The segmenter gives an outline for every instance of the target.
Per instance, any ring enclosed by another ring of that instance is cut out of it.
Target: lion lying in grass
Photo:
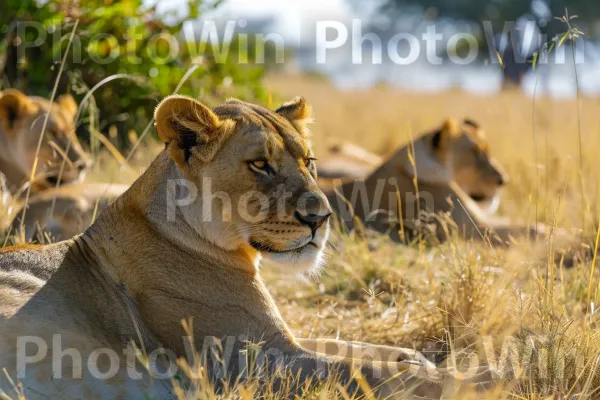
[[[330,202],[343,224],[350,229],[355,229],[357,224],[390,235],[394,241],[404,242],[419,238],[443,242],[456,235],[463,238],[489,241],[493,245],[509,246],[516,237],[547,239],[550,229],[542,225],[527,225],[514,223],[506,219],[491,216],[482,211],[474,200],[454,181],[453,142],[464,134],[454,121],[448,120],[441,128],[423,135],[395,152],[388,160],[373,171],[364,179],[343,182],[338,179],[339,185],[326,192]],[[569,265],[580,250],[580,243],[561,230],[553,232],[555,246],[560,255],[567,252],[571,254],[565,259]]]
[[[29,183],[34,164],[37,164],[36,173],[32,186],[34,192],[54,187],[60,182],[64,184],[79,181],[82,177],[82,173],[91,163],[90,157],[82,148],[75,134],[75,117],[78,107],[70,95],[59,96],[53,105],[47,99],[27,96],[14,88],[0,92],[0,171],[6,176],[8,189],[14,194],[20,191]],[[48,121],[39,152],[36,151],[47,113],[49,114]]]
[[[485,133],[477,123],[465,118],[460,127],[460,132],[454,139],[452,143],[452,163],[454,179],[458,186],[470,196],[482,210],[489,214],[495,213],[499,205],[499,191],[508,181],[508,175],[502,166],[490,153],[489,146]],[[350,143],[343,143],[329,148],[329,154],[323,159],[319,161],[319,183],[326,188],[332,185],[332,179],[364,179],[378,167],[384,163],[384,159]],[[446,166],[440,166],[441,170]]]
[[[192,99],[173,95],[163,101],[156,110],[156,127],[165,149],[128,191],[113,202],[84,234],[58,244],[7,248],[0,251],[0,368],[22,383],[25,395],[33,399],[40,393],[47,397],[122,398],[168,398],[181,391],[176,380],[152,378],[152,363],[134,379],[129,374],[136,364],[136,357],[124,359],[132,345],[161,365],[169,364],[167,354],[190,361],[189,346],[217,337],[231,356],[221,368],[210,368],[214,360],[209,352],[206,364],[215,385],[231,383],[249,372],[243,362],[248,352],[248,342],[259,343],[267,364],[254,373],[276,377],[272,390],[300,392],[308,381],[316,383],[333,377],[348,386],[349,393],[372,390],[383,399],[402,389],[404,398],[441,397],[440,373],[415,351],[339,341],[297,340],[287,328],[257,270],[262,257],[296,274],[320,265],[329,232],[328,221],[331,212],[326,198],[316,185],[316,171],[304,124],[311,112],[301,97],[274,111],[233,99],[211,110]],[[98,361],[99,348],[111,361],[116,357],[118,369],[104,358],[98,370],[114,372],[111,376],[99,375],[66,362],[56,369],[52,355],[68,348],[86,360]],[[275,372],[285,370],[298,382],[288,387]],[[21,353],[26,344],[44,346],[46,353]],[[182,320],[194,318],[193,332],[182,325]],[[0,388],[9,393],[11,384],[2,376]],[[375,361],[356,359],[358,354],[374,355]],[[219,380],[221,370],[230,380]],[[157,352],[165,357],[151,358]]]
[[[19,242],[29,242],[33,240],[45,242],[69,238],[84,231],[90,224],[97,213],[105,208],[111,200],[123,193],[128,187],[121,185],[79,184],[91,162],[90,156],[84,151],[75,134],[75,120],[77,105],[70,95],[59,96],[54,104],[43,98],[26,96],[18,90],[10,89],[0,93],[0,172],[4,177],[0,189],[3,208],[13,220],[9,227],[3,226],[8,234],[15,235]],[[31,197],[27,199],[24,193],[36,162],[37,166],[35,179],[31,183]],[[39,152],[37,152],[38,143],[47,113],[48,121]]]

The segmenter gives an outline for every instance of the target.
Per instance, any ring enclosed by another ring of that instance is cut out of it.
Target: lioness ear
[[[302,97],[298,96],[292,100],[285,103],[275,111],[280,115],[289,120],[299,133],[307,136],[308,132],[306,125],[312,122],[312,107],[306,103],[306,100]]]
[[[67,95],[62,95],[57,98],[57,103],[62,110],[72,119],[74,119],[77,113],[78,107],[76,102],[74,98],[69,94],[65,94]]]
[[[432,147],[436,150],[441,151],[445,151],[449,149],[453,141],[456,137],[460,135],[460,131],[458,125],[454,119],[448,117],[444,123],[440,130],[435,133],[432,139]]]
[[[480,125],[475,121],[469,118],[465,118],[462,123],[473,128],[478,129],[480,128]]]
[[[470,137],[477,142],[479,142],[480,146],[485,144],[484,148],[487,147],[486,138],[486,134],[484,130],[482,130],[479,124],[473,120],[469,119],[465,119],[463,122],[464,132]]]
[[[167,150],[174,161],[181,167],[187,164],[193,152],[199,156],[204,161],[210,161],[216,152],[217,140],[222,123],[216,114],[199,102],[191,98],[177,95],[166,97],[155,110],[155,123],[158,135],[161,141],[166,144]]]
[[[33,110],[34,105],[30,99],[23,93],[15,89],[9,89],[0,93],[0,121],[5,131],[11,131],[13,128],[16,121]]]

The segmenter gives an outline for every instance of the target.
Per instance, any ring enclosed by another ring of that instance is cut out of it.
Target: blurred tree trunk
[[[503,62],[504,66],[503,71],[503,89],[511,88],[516,86],[520,87],[526,74],[533,68],[533,55],[523,56],[520,48],[515,49],[514,44],[520,42],[511,40],[507,40],[507,46],[502,55]],[[548,30],[547,26],[542,25],[539,26],[541,38],[548,38]],[[534,48],[534,52],[540,51],[540,48]],[[511,35],[516,34],[513,31]]]
[[[516,53],[516,51],[512,44],[510,40],[502,56],[504,67],[502,71],[503,75],[503,89],[506,89],[521,86],[525,74],[530,70],[531,66],[530,62],[522,62],[523,57]]]

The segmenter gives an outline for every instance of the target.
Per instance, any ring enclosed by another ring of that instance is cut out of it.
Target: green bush
[[[27,93],[49,97],[57,78],[61,61],[67,50],[71,33],[76,26],[75,36],[64,64],[64,70],[59,79],[59,93],[71,92],[80,102],[90,89],[109,77],[114,77],[95,90],[78,131],[84,137],[89,135],[91,129],[103,132],[111,130],[111,137],[118,146],[126,146],[130,130],[141,132],[151,119],[153,109],[159,99],[173,92],[186,73],[195,64],[199,65],[178,93],[194,96],[210,103],[213,99],[234,96],[249,100],[260,101],[266,98],[261,81],[265,66],[253,64],[251,56],[248,63],[238,63],[240,51],[231,51],[226,59],[217,58],[211,45],[186,40],[190,35],[183,35],[184,24],[196,20],[208,10],[219,6],[221,1],[188,1],[186,17],[182,18],[172,14],[158,14],[155,7],[144,8],[141,0],[83,0],[76,2],[65,0],[42,2],[35,0],[4,0],[3,11],[0,15],[0,54],[6,55],[0,61],[1,88],[15,87]],[[238,37],[234,36],[230,49],[238,50]],[[223,38],[223,30],[219,28],[219,37]],[[30,46],[36,40],[40,41],[37,46]],[[98,146],[93,140],[92,149]]]

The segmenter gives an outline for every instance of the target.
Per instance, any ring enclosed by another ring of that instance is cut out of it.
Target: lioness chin
[[[311,110],[300,97],[274,111],[232,99],[212,110],[192,99],[176,96],[165,99],[156,110],[156,129],[166,148],[127,192],[115,200],[83,235],[53,245],[6,248],[0,251],[0,368],[22,385],[26,398],[82,397],[87,398],[168,398],[174,395],[173,380],[155,377],[152,362],[173,366],[166,354],[193,362],[190,345],[202,346],[208,338],[219,338],[228,352],[224,363],[214,368],[212,352],[203,355],[214,385],[252,375],[244,361],[248,342],[260,343],[267,369],[256,369],[271,376],[276,369],[288,371],[298,381],[291,391],[301,391],[307,381],[318,382],[333,376],[348,386],[350,393],[359,390],[353,372],[358,370],[377,395],[386,396],[403,389],[405,399],[415,395],[437,398],[442,394],[440,384],[417,385],[424,378],[415,376],[425,370],[429,379],[439,378],[439,373],[417,353],[407,350],[332,341],[296,340],[279,313],[257,270],[262,256],[296,272],[312,268],[318,263],[327,241],[330,210],[327,200],[317,186],[314,164],[305,126]],[[135,354],[127,350],[134,346],[149,356],[150,370],[138,368]],[[367,346],[381,361],[370,362],[354,359]],[[13,386],[3,375],[0,388],[9,394]],[[182,326],[182,321],[192,318],[193,331]]]

